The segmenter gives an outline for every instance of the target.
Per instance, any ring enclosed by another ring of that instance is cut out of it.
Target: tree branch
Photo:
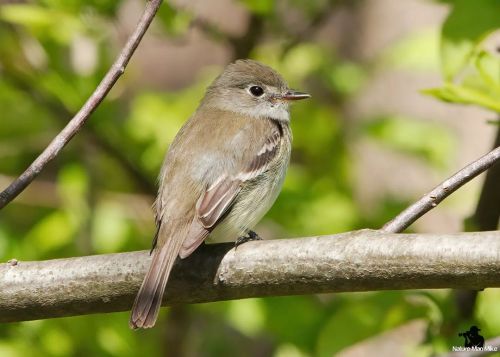
[[[81,128],[92,113],[96,109],[119,78],[124,73],[125,68],[138,45],[153,19],[162,1],[160,0],[150,0],[147,4],[142,16],[136,28],[129,38],[118,57],[96,89],[76,115],[72,118],[66,126],[52,141],[47,147],[23,173],[3,191],[0,194],[0,209],[4,207],[25,189],[36,177],[47,164],[55,158],[62,149]]]
[[[329,236],[250,242],[235,249],[233,244],[204,245],[187,259],[178,261],[169,280],[164,299],[164,305],[205,302],[253,297],[355,291],[434,288],[462,288],[481,289],[489,287],[500,287],[500,231],[492,232],[449,234],[396,234],[365,230]],[[0,322],[5,322],[128,310],[141,283],[150,261],[148,252],[135,252],[92,256],[36,262],[12,262],[0,264]]]
[[[443,182],[406,209],[393,219],[383,226],[382,231],[387,232],[402,232],[419,218],[439,204],[443,200],[459,188],[492,166],[500,160],[500,147],[497,147],[485,155],[465,167]]]

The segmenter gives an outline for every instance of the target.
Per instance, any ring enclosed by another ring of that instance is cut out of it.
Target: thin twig
[[[491,167],[500,160],[500,147],[497,147],[485,155],[465,167],[440,184],[416,202],[410,206],[393,219],[384,225],[381,230],[385,232],[402,232],[420,217],[438,205],[443,200],[463,185]]]
[[[450,234],[397,234],[368,230],[364,230],[329,236],[255,241],[244,244],[235,249],[233,243],[204,245],[186,259],[178,260],[169,279],[163,301],[164,305],[217,301],[255,297],[354,291],[448,288],[480,289],[490,287],[500,287],[500,231]],[[131,305],[151,260],[147,251],[90,256],[34,262],[12,261],[0,265],[0,322],[16,321],[127,310]]]
[[[23,173],[3,191],[0,194],[0,209],[4,207],[25,189],[36,177],[47,164],[55,158],[62,149],[81,128],[92,113],[99,105],[116,82],[124,72],[125,68],[138,45],[153,19],[162,1],[163,0],[150,0],[147,4],[142,16],[136,28],[129,38],[118,57],[96,89],[76,115],[74,116],[66,126],[52,141],[47,147]]]

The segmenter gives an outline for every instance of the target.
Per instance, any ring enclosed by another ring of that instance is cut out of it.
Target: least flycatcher
[[[281,76],[271,68],[253,60],[239,60],[227,66],[208,88],[204,97],[195,113],[183,126],[170,146],[162,167],[159,179],[159,191],[155,203],[157,230],[153,243],[152,262],[133,305],[130,323],[131,328],[148,328],[155,324],[170,272],[177,257],[184,260],[208,237],[212,241],[234,240],[245,235],[254,239],[259,237],[251,229],[271,207],[278,195],[282,185],[290,158],[292,136],[290,126],[289,105],[291,101],[308,98],[308,94],[290,90]]]

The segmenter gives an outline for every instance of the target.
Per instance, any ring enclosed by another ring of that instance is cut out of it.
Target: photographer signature
[[[476,326],[471,326],[469,330],[469,331],[464,332],[457,334],[461,337],[464,337],[465,341],[464,343],[464,347],[484,347],[484,338],[478,332],[481,330]]]

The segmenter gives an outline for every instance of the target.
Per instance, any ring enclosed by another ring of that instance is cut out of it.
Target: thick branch
[[[416,202],[410,206],[393,219],[383,226],[382,230],[386,232],[402,232],[419,218],[436,206],[443,200],[463,185],[491,167],[500,160],[500,147],[497,147],[482,157],[468,165],[440,184]]]
[[[363,230],[330,236],[251,242],[233,249],[233,244],[224,244],[203,246],[190,257],[177,263],[168,284],[164,301],[165,305],[205,302],[252,297],[354,291],[433,288],[458,288],[481,289],[489,287],[500,287],[500,231],[492,232],[449,234],[396,234]],[[147,252],[135,252],[33,262],[13,262],[0,264],[0,322],[18,321],[104,312],[123,311],[129,309],[150,262]]]
[[[80,110],[70,121],[66,126],[52,141],[47,147],[23,173],[3,191],[0,194],[0,209],[4,207],[25,189],[36,177],[47,164],[55,158],[62,149],[81,128],[92,113],[96,109],[119,78],[124,73],[125,68],[147,29],[152,21],[162,1],[160,0],[150,0],[147,5],[141,18],[136,28],[128,40],[118,57],[101,82]]]

